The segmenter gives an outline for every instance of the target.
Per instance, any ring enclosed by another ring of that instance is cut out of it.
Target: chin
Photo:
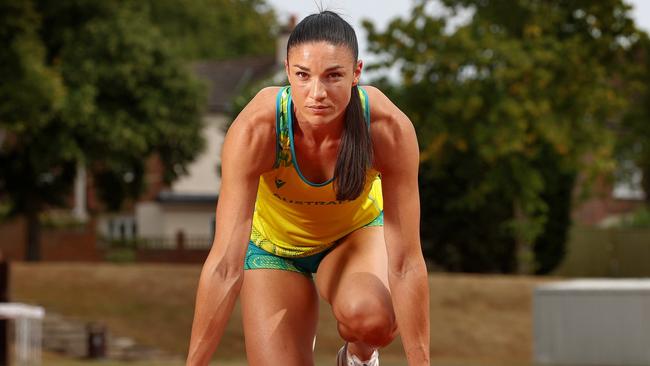
[[[310,115],[309,120],[309,122],[319,124],[324,124],[329,123],[333,120],[332,116],[326,115]]]

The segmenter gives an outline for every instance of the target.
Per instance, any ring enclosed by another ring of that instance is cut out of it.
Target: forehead
[[[333,63],[346,64],[354,64],[355,61],[351,50],[346,45],[335,45],[328,42],[321,41],[319,42],[309,42],[296,45],[290,48],[288,52],[288,57],[289,67],[298,64],[309,67],[307,63],[315,66],[321,64],[325,66]]]

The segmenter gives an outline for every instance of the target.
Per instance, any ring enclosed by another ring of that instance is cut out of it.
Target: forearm
[[[203,268],[199,282],[197,293],[194,317],[187,361],[186,365],[199,366],[207,365],[221,338],[241,288],[243,276],[243,269],[237,267],[234,271],[226,269],[219,265],[210,266],[206,263]]]
[[[428,278],[424,260],[420,257],[407,264],[402,269],[389,270],[389,282],[397,321],[409,366],[429,365],[430,359],[430,334]]]

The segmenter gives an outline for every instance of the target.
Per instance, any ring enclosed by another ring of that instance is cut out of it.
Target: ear
[[[362,60],[358,60],[355,66],[354,73],[353,87],[359,84],[361,74],[363,66],[363,62]]]

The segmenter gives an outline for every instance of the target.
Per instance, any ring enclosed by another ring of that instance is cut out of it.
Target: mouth
[[[313,105],[307,107],[312,113],[317,114],[321,114],[326,113],[329,109],[329,107],[328,106],[320,105]]]

